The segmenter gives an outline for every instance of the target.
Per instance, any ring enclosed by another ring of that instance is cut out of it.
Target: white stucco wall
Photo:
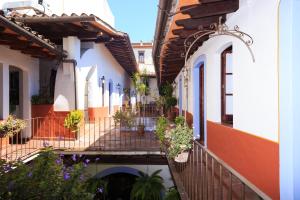
[[[54,13],[58,15],[60,15],[64,13],[70,15],[73,13],[77,13],[75,14],[80,15],[83,13],[89,14],[93,14],[97,16],[109,24],[114,27],[115,25],[115,19],[113,14],[110,8],[107,0],[88,0],[88,2],[81,0],[47,0],[47,1],[50,6],[50,10]]]
[[[274,141],[278,141],[278,90],[277,41],[277,11],[278,1],[270,0],[261,1],[255,0],[241,0],[239,10],[228,16],[227,24],[232,30],[235,25],[239,26],[241,30],[249,34],[253,37],[254,43],[251,47],[254,53],[256,61],[253,63],[250,54],[245,46],[239,41],[231,37],[225,36],[210,39],[201,46],[198,50],[189,60],[190,73],[188,101],[186,103],[186,90],[183,88],[183,109],[185,110],[188,103],[188,111],[193,113],[193,103],[194,105],[193,88],[194,81],[193,68],[200,56],[205,57],[206,91],[206,119],[215,122],[221,122],[220,61],[220,54],[224,49],[232,44],[233,48],[233,74],[234,82],[233,88],[234,92],[233,101],[233,113],[234,117],[233,128],[243,131]],[[175,80],[179,83],[180,73]]]
[[[12,50],[7,47],[0,45],[0,61],[2,70],[4,69],[5,74],[2,74],[2,78],[1,78],[3,82],[0,82],[2,90],[6,93],[1,94],[1,99],[3,110],[0,118],[6,118],[8,115],[9,109],[8,111],[9,105],[9,74],[8,68],[10,65],[18,68],[22,70],[23,79],[21,83],[23,87],[23,93],[22,91],[23,101],[19,103],[23,105],[23,119],[31,119],[31,96],[38,94],[39,90],[39,60],[31,57],[31,56],[23,54],[18,51]]]
[[[84,95],[86,79],[89,72],[94,66],[95,68],[94,72],[89,76],[91,77],[88,82],[89,88],[89,99],[88,106],[93,108],[102,107],[102,98],[101,77],[104,76],[105,78],[105,97],[104,106],[109,106],[109,82],[111,81],[113,83],[112,106],[117,105],[121,106],[121,100],[120,100],[123,96],[123,87],[130,87],[130,81],[129,76],[122,66],[118,63],[109,51],[104,44],[95,44],[93,49],[90,49],[86,51],[78,62],[77,72],[78,94],[78,108],[80,109],[84,108]],[[119,96],[119,92],[117,89],[117,84],[119,83],[121,87],[121,96]]]
[[[105,107],[109,106],[109,82],[112,82],[113,86],[111,101],[111,106],[122,106],[123,88],[131,86],[129,76],[122,66],[119,64],[104,44],[89,43],[91,44],[82,43],[77,37],[69,37],[64,39],[64,50],[69,51],[68,58],[77,60],[76,73],[76,87],[77,109],[82,110],[87,110],[87,108],[98,108],[102,107],[102,92],[101,77],[105,76],[105,94],[104,105]],[[70,63],[65,63],[58,69],[57,73],[55,91],[55,102],[54,107],[55,111],[69,111],[75,109],[75,94],[73,65]],[[89,49],[81,55],[80,50],[84,46],[89,46]],[[120,94],[117,88],[118,82],[120,85]]]

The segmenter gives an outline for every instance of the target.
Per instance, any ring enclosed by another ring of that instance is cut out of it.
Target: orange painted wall
[[[273,199],[279,199],[279,144],[274,142],[257,137],[249,134],[223,125],[208,121],[207,124],[207,139],[208,149],[210,150],[225,162],[247,179],[254,184]]]
[[[110,116],[109,113],[109,108],[107,107],[101,107],[97,108],[88,108],[88,114],[90,119],[88,120],[92,121],[96,119],[96,120],[100,118],[108,117]],[[112,116],[118,109],[119,111],[119,106],[117,105],[115,106],[113,106]]]
[[[32,105],[32,117],[31,124],[33,136],[33,138],[38,139],[64,139],[71,140],[75,139],[75,134],[71,132],[70,131],[70,130],[64,127],[64,120],[67,115],[70,112],[58,112],[54,111],[54,109],[53,105]]]

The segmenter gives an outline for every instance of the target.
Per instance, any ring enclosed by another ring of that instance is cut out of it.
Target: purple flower
[[[87,164],[90,162],[89,158],[88,160],[87,158],[84,162]]]
[[[59,157],[59,159],[56,159],[56,164],[59,165],[63,162],[62,161]]]
[[[60,157],[63,158],[64,156],[64,154],[60,154]]]
[[[64,175],[64,180],[66,180],[70,179],[70,174],[67,172],[65,172]]]
[[[82,154],[79,154],[79,158],[83,157],[82,156]]]
[[[102,193],[103,193],[103,189],[104,188],[100,187],[98,189],[97,187],[97,192]]]
[[[95,160],[95,161],[99,161],[100,159],[98,156]]]
[[[32,177],[33,173],[31,172],[29,172],[27,176],[30,177]]]
[[[76,161],[76,155],[74,153],[72,156],[72,159],[75,163]]]

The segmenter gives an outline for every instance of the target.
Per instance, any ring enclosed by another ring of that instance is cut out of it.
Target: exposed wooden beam
[[[231,13],[236,11],[239,7],[239,0],[226,0],[222,1],[219,1],[211,3],[204,4],[200,4],[196,7],[193,6],[195,5],[188,6],[184,6],[179,9],[181,9],[183,14],[187,14],[191,16],[193,18],[199,18],[211,16],[216,15],[221,15]]]
[[[215,16],[211,16],[199,18],[191,18],[178,20],[175,22],[178,26],[182,26],[185,28],[183,29],[192,30],[200,30],[201,28],[205,28],[210,26],[211,24],[216,23],[219,21],[219,17],[222,17],[223,23],[226,19],[226,15],[213,15]],[[174,34],[174,29],[173,32]]]

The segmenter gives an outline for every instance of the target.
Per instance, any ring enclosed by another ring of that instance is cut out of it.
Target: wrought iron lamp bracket
[[[191,50],[195,45],[201,38],[206,37],[212,38],[225,35],[228,36],[236,38],[242,42],[247,48],[252,57],[252,61],[255,62],[255,57],[253,52],[250,46],[253,44],[253,38],[248,34],[242,31],[240,31],[238,26],[236,25],[233,30],[229,30],[229,28],[226,24],[222,23],[222,17],[219,18],[219,23],[215,23],[211,24],[209,29],[201,30],[191,35],[185,39],[184,43],[185,51],[185,55],[181,55],[185,58],[185,63],[184,67],[188,67],[186,66],[187,64],[188,56]]]

